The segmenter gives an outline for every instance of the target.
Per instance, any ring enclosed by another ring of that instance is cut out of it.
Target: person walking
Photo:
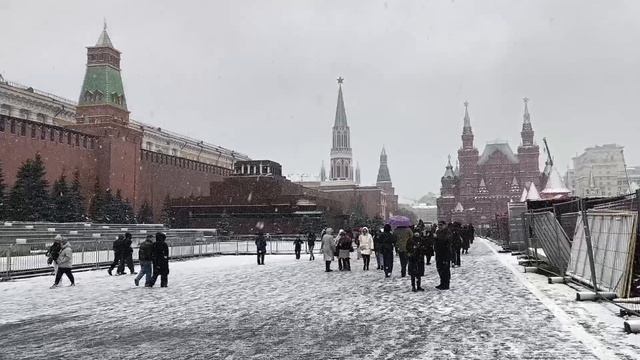
[[[117,239],[113,242],[112,249],[113,247],[114,258],[107,272],[109,275],[113,275],[112,270],[117,266],[117,275],[121,275],[121,266],[120,264],[122,260],[122,255],[124,243],[124,237],[118,235]],[[124,265],[122,265],[122,272],[124,268]]]
[[[310,253],[309,261],[315,260],[314,253],[314,249],[315,245],[316,237],[315,233],[311,232],[309,232],[307,239],[307,243],[308,249],[309,255]]]
[[[391,231],[391,227],[388,223],[384,226],[383,233],[379,236],[381,237],[380,241],[383,255],[383,263],[385,275],[386,278],[390,277],[393,269],[393,252],[396,245],[396,236]]]
[[[462,241],[462,254],[468,254],[468,250],[470,246],[470,240],[471,240],[469,236],[470,235],[469,230],[469,225],[463,225],[461,233]]]
[[[142,277],[145,276],[145,287],[150,287],[152,277],[153,273],[152,271],[153,263],[153,235],[147,235],[145,241],[140,244],[139,249],[138,257],[140,262],[140,266],[141,270],[134,280],[135,285],[139,287],[139,282]]]
[[[133,254],[132,241],[132,236],[130,232],[126,232],[124,236],[123,249],[123,268],[125,264],[132,275],[137,273],[135,270],[132,254]]]
[[[62,249],[62,236],[58,234],[54,239],[53,243],[48,249],[45,255],[47,256],[47,263],[53,266],[53,273],[54,277],[57,273],[58,267],[57,261],[60,253]]]
[[[384,270],[384,269],[383,262],[384,264],[383,256],[381,238],[379,230],[375,229],[373,231],[374,249],[377,265],[377,270]]]
[[[153,249],[152,257],[153,265],[153,276],[149,285],[149,287],[153,287],[158,277],[161,277],[161,287],[168,287],[169,261],[169,251],[168,246],[165,241],[166,239],[166,234],[157,231],[156,236],[156,240],[153,244]]]
[[[460,227],[459,223],[455,222],[450,228],[449,234],[451,239],[452,253],[452,259],[453,267],[461,267],[461,259],[462,239]]]
[[[325,272],[332,272],[330,266],[334,256],[336,249],[333,234],[333,228],[327,228],[321,240],[321,247],[320,249],[324,259],[326,268]]]
[[[301,247],[303,243],[299,236],[294,240],[294,250],[296,258],[296,260],[298,260],[300,259],[301,251]]]
[[[434,245],[436,264],[440,280],[440,284],[436,288],[440,290],[448,290],[450,286],[451,249],[451,243],[449,231],[445,222],[441,221],[438,227],[436,234]]]
[[[424,242],[425,250],[424,249],[426,260],[426,265],[430,265],[431,263],[431,258],[433,257],[434,253],[434,240],[435,234],[434,236],[436,226],[435,224],[432,226],[427,226],[425,232],[424,238]]]
[[[264,265],[264,260],[266,252],[267,244],[264,234],[261,231],[260,234],[259,232],[255,241],[257,256],[257,261],[258,265]]]
[[[421,286],[421,279],[424,275],[425,265],[424,259],[425,251],[425,245],[424,238],[417,232],[415,232],[412,237],[407,242],[408,270],[411,280],[412,292],[421,291],[425,291]]]
[[[362,232],[359,236],[359,248],[361,255],[363,259],[363,271],[369,270],[370,258],[374,248],[374,243],[373,238],[369,231],[367,227],[363,227]]]
[[[57,260],[58,268],[55,278],[54,284],[49,288],[57,288],[59,285],[63,274],[65,274],[71,283],[70,286],[75,286],[75,281],[72,272],[73,258],[73,254],[72,249],[69,242],[63,239],[63,245]]]
[[[400,260],[401,272],[401,277],[406,277],[407,259],[407,252],[406,245],[408,241],[413,235],[413,233],[411,229],[407,227],[399,227],[393,232],[397,239],[396,245],[396,249],[398,256]]]
[[[339,235],[338,245],[339,257],[339,262],[342,261],[342,271],[351,271],[350,266],[350,254],[353,250],[352,241],[344,230],[340,230]]]

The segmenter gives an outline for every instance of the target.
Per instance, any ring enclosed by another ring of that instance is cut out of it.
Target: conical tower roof
[[[339,88],[338,96],[335,119],[334,127],[348,127],[347,120],[346,112],[343,98],[342,85],[344,79],[341,77],[338,78]]]
[[[445,178],[454,178],[455,176],[452,165],[451,164],[451,158],[449,155],[448,160],[448,161],[445,172],[443,176]]]
[[[107,47],[114,48],[107,31],[107,26],[106,21],[105,21],[102,33],[100,35],[95,47]]]
[[[387,182],[391,182],[390,172],[389,171],[387,161],[387,156],[386,151],[384,146],[383,146],[380,157],[380,162],[379,169],[377,177],[377,183]]]

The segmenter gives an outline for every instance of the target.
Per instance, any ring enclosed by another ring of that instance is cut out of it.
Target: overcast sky
[[[492,139],[508,139],[514,152],[519,144],[524,96],[529,97],[532,122],[539,145],[546,136],[562,173],[575,155],[591,144],[618,143],[624,146],[628,165],[640,164],[639,122],[637,100],[640,94],[640,1],[459,1],[240,1],[51,1],[1,0],[0,5],[0,73],[10,80],[77,100],[85,71],[86,47],[96,43],[105,17],[113,44],[122,52],[122,72],[128,105],[134,119],[231,148],[255,158],[271,159],[282,163],[284,174],[318,175],[321,161],[328,162],[337,93],[336,77],[344,77],[344,95],[355,161],[361,164],[363,184],[375,183],[381,147],[386,145],[393,184],[402,198],[413,199],[439,188],[448,153],[454,155],[460,145],[464,100],[469,100],[471,120],[479,151]]]

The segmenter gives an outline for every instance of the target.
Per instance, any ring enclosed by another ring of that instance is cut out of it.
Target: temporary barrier
[[[566,233],[555,217],[553,213],[549,212],[541,212],[537,213],[526,213],[527,223],[531,228],[532,236],[535,237],[534,246],[541,246],[545,256],[550,265],[554,267],[559,271],[559,275],[563,275],[567,269],[571,253],[571,244]]]
[[[525,238],[526,240],[526,234],[524,230],[524,221],[523,214],[527,211],[526,203],[514,202],[508,204],[509,226],[509,231],[508,248],[511,250],[524,250],[527,248]]]
[[[637,213],[628,211],[616,211],[588,210],[587,215],[587,221],[591,239],[597,285],[592,283],[591,276],[590,264],[587,252],[587,242],[584,229],[582,213],[578,216],[567,274],[579,281],[587,283],[601,291],[615,292],[619,297],[628,297],[631,289],[633,258],[635,252],[636,240]]]

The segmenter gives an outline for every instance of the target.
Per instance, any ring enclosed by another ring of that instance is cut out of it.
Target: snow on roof
[[[485,163],[489,160],[490,156],[496,152],[500,152],[505,155],[508,160],[512,163],[515,164],[519,162],[518,158],[514,154],[508,143],[504,142],[496,143],[487,144],[479,160],[478,159],[478,164],[481,165]]]
[[[454,212],[463,212],[464,210],[463,206],[462,205],[459,201],[454,209]]]
[[[520,202],[525,202],[527,198],[528,194],[528,190],[526,186],[525,188],[524,186],[522,194],[520,198]]]
[[[565,186],[560,174],[554,167],[550,171],[546,186],[540,193],[544,196],[563,195],[567,195],[572,192]]]
[[[540,200],[541,198],[536,186],[535,185],[534,183],[531,183],[530,187],[527,194],[526,200]]]

